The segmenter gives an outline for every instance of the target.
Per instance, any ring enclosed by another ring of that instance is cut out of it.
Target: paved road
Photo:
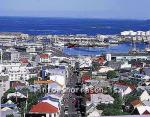
[[[70,70],[70,75],[68,79],[67,88],[67,90],[64,95],[63,98],[64,102],[63,100],[63,104],[65,105],[61,106],[61,113],[60,117],[78,117],[75,106],[75,102],[77,98],[75,94],[71,92],[71,89],[75,88],[75,84],[77,83],[77,77],[76,73],[72,72],[75,70],[71,69],[73,70]],[[65,110],[64,112],[65,109],[63,108],[68,107],[68,114],[65,114]]]

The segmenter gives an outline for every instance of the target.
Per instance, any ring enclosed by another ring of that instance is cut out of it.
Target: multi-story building
[[[29,79],[30,77],[28,68],[25,66],[21,66],[21,64],[19,63],[13,63],[9,64],[2,64],[1,67],[1,73],[4,73],[8,75],[9,77],[9,81],[13,81],[24,80],[24,81]]]

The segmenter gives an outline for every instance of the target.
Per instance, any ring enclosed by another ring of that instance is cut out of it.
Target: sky
[[[80,18],[92,18],[119,19],[150,19],[150,9],[149,4],[150,6],[150,0],[0,0],[0,16],[16,16],[45,17],[61,17]]]

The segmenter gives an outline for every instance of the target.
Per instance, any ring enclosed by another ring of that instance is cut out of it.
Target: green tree
[[[6,94],[11,93],[15,93],[16,92],[15,88],[11,88],[7,90],[6,93]]]
[[[92,70],[95,71],[99,70],[100,68],[100,64],[99,63],[94,61],[93,63],[92,61]]]
[[[128,115],[128,113],[124,112],[121,111],[121,110],[114,108],[105,108],[102,113],[102,115],[107,116],[121,115]]]
[[[36,92],[34,93],[29,93],[28,99],[27,102],[28,103],[27,107],[27,111],[29,111],[30,110],[32,106],[36,104],[40,98],[44,96],[44,93],[40,92]]]
[[[107,74],[107,78],[110,79],[118,77],[117,76],[117,75],[116,71],[108,71]]]
[[[28,81],[30,85],[33,85],[34,84],[34,80],[35,80],[37,79],[33,77],[28,80]]]
[[[14,117],[14,115],[12,114],[8,114],[10,115],[6,115],[6,117]]]
[[[140,99],[139,98],[138,94],[134,95],[130,94],[126,95],[124,97],[124,101],[127,105],[128,104],[132,101],[136,99]]]

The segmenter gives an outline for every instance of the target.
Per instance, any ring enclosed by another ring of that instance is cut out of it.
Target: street
[[[65,91],[62,101],[63,106],[62,104],[61,108],[60,112],[61,111],[60,117],[81,117],[79,113],[77,113],[77,107],[75,106],[76,104],[76,102],[78,99],[77,95],[75,93],[75,89],[78,89],[76,88],[76,84],[78,81],[79,77],[77,73],[76,73],[74,68],[71,70],[70,71],[68,81],[66,86],[67,90]]]

